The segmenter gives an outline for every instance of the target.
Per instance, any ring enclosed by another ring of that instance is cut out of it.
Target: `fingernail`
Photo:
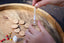
[[[33,6],[35,5],[33,4],[32,4]]]
[[[39,4],[35,4],[35,7],[39,6],[37,5]]]

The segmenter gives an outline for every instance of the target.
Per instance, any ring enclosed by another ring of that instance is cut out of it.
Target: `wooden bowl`
[[[43,10],[39,8],[38,8],[36,12],[38,13],[36,14],[39,14],[48,21],[48,22],[54,29],[58,34],[59,32],[60,39],[62,42],[63,43],[63,37],[64,39],[63,34],[63,32],[61,27],[58,23],[57,21],[56,23],[56,21],[50,14]],[[11,4],[6,4],[0,5],[0,11],[6,10],[9,9],[7,10],[12,9],[20,9],[27,10],[33,12],[34,11],[34,7],[30,5],[18,3],[13,3]],[[50,31],[52,31],[51,29]],[[53,33],[53,35],[54,35],[54,34]]]

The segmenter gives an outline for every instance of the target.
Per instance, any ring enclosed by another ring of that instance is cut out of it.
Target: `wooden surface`
[[[45,18],[54,29],[55,27],[55,31],[56,29],[62,38],[63,38],[63,32],[60,26],[49,14],[43,10],[39,9],[37,10],[37,14],[39,14]],[[28,5],[18,4],[5,4],[7,5],[2,5],[0,6],[0,10],[9,9],[22,9],[27,10],[33,12],[33,9],[34,7]],[[16,6],[14,5],[18,5],[18,7]],[[23,7],[20,7],[21,6]],[[58,27],[59,27],[59,28],[58,29]]]

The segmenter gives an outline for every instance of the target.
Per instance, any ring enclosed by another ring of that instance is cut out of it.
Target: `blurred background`
[[[64,32],[64,7],[60,7],[51,5],[46,5],[48,6],[42,6],[41,9],[45,10],[47,12],[53,17],[56,19],[56,20],[61,26]],[[32,0],[0,0],[0,6],[1,4],[12,3],[22,3],[32,5]]]

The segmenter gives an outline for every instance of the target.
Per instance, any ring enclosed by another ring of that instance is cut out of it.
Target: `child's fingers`
[[[42,0],[33,0],[32,4],[34,7],[36,3]]]
[[[34,27],[30,25],[29,28],[29,32],[33,33],[31,34],[36,34],[38,31],[37,30],[33,28]]]
[[[27,30],[25,34],[26,36],[30,38],[32,36],[34,36]]]
[[[36,2],[37,1],[33,0],[32,5],[34,6]]]
[[[25,41],[24,39],[23,43],[27,43],[26,39]]]
[[[38,25],[41,31],[45,33],[47,32],[45,28],[43,28],[45,27],[41,25],[40,21],[38,21]]]
[[[36,4],[37,0],[33,0],[32,5],[34,6]]]
[[[46,5],[50,2],[43,0],[38,2],[37,2],[35,6],[38,8]]]
[[[30,41],[30,37],[29,39],[26,35],[25,38],[24,36],[25,40]]]

